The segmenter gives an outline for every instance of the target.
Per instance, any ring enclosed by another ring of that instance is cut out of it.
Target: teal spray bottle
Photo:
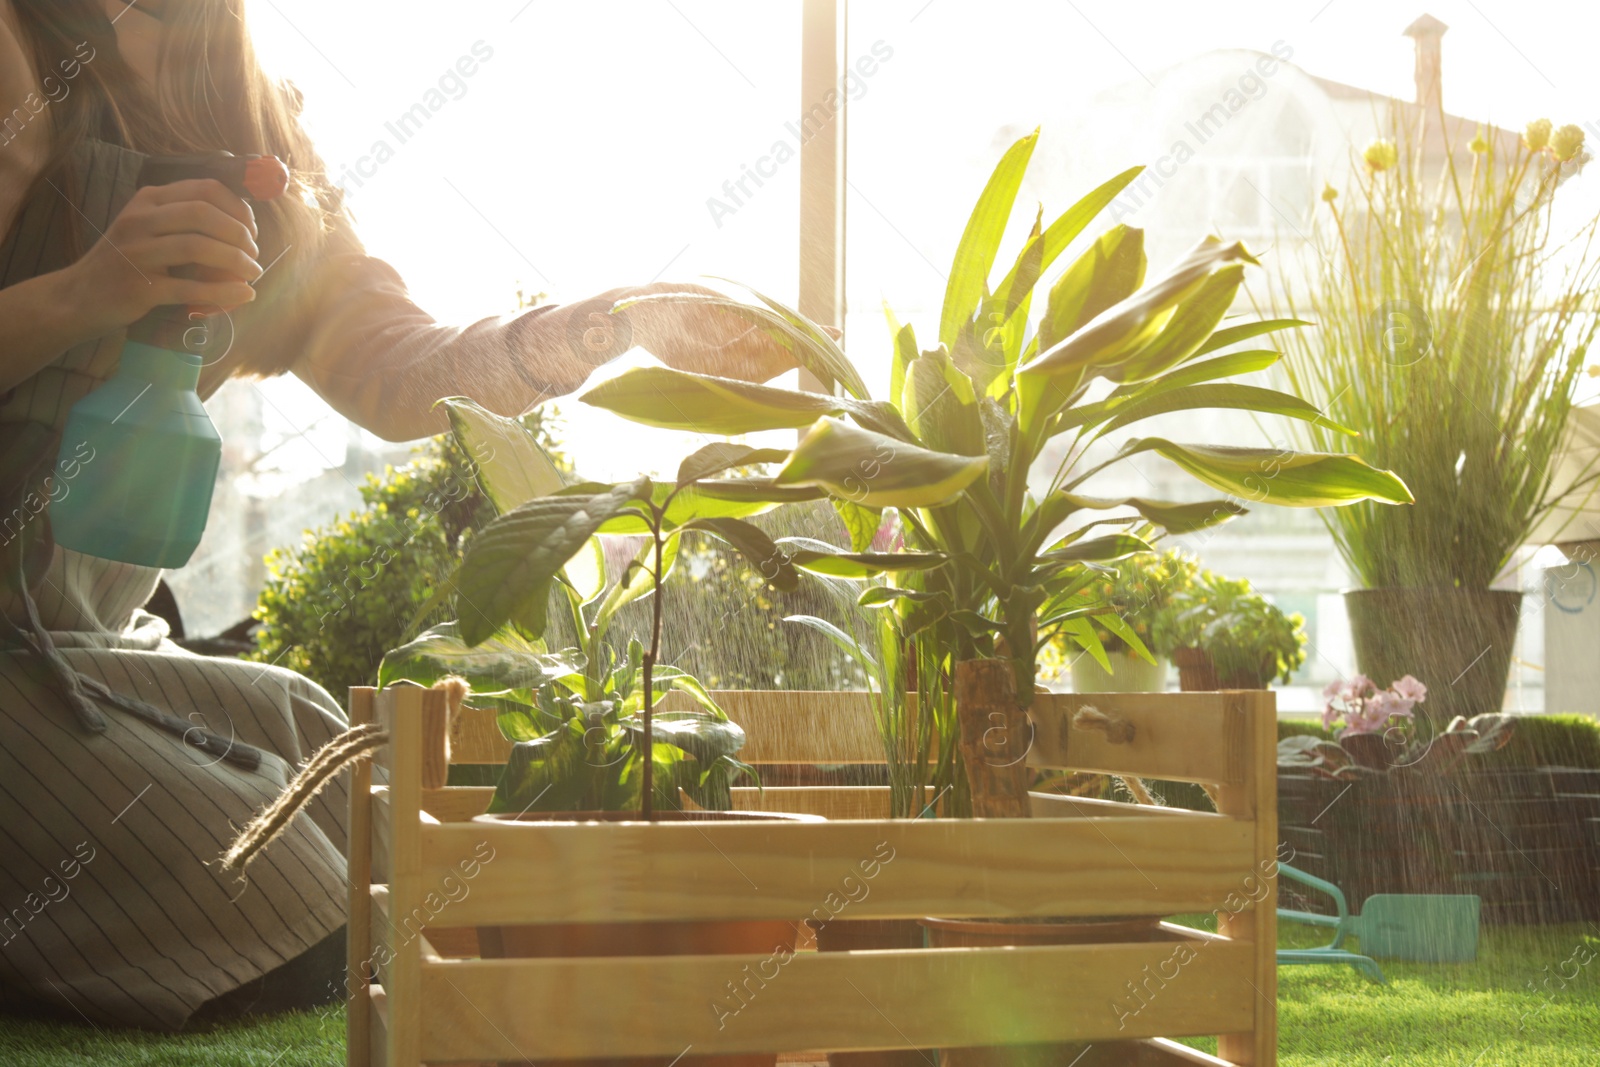
[[[205,361],[189,343],[211,333],[207,320],[230,309],[175,306],[156,308],[129,329],[116,371],[106,382],[76,403],[69,413],[61,441],[62,458],[82,456],[86,444],[94,458],[77,462],[79,472],[71,491],[50,505],[54,540],[63,547],[93,556],[141,566],[173,569],[188,563],[205,530],[221,454],[221,440],[197,393],[199,374]],[[281,196],[288,186],[288,171],[275,157],[237,156],[222,152],[194,157],[150,157],[141,169],[139,185],[158,185],[195,178],[215,178],[240,197],[261,202]],[[221,275],[207,267],[174,268],[188,277],[215,280]]]

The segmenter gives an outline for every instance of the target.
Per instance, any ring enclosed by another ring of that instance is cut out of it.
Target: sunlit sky
[[[367,248],[397,266],[420,304],[443,320],[463,322],[509,309],[519,287],[565,301],[618,285],[710,274],[735,277],[790,300],[796,295],[797,162],[790,162],[732,214],[715,219],[706,202],[779,140],[798,113],[799,0],[642,0],[572,3],[543,0],[360,4],[307,0],[255,0],[252,27],[269,70],[292,79],[306,94],[306,120],[336,180],[343,175]],[[1399,5],[1368,0],[1101,3],[948,0],[859,0],[851,6],[848,55],[890,54],[858,88],[849,110],[849,324],[855,354],[883,351],[878,307],[884,298],[913,314],[937,304],[966,209],[1010,132],[1041,126],[1056,158],[1075,158],[1071,137],[1095,94],[1124,83],[1158,79],[1167,66],[1211,49],[1292,47],[1294,63],[1311,73],[1410,99],[1413,46],[1399,31],[1424,10],[1445,21],[1444,94],[1449,111],[1517,128],[1536,115],[1600,127],[1600,72],[1591,55],[1600,14],[1575,4],[1496,0]],[[617,476],[661,465],[650,445],[568,402],[569,434],[592,474]],[[402,140],[391,125],[434,91],[447,102]],[[1102,145],[1082,169],[1106,176],[1143,159],[1115,157]],[[1593,202],[1599,182],[1591,177],[1577,195]],[[309,406],[283,403],[299,419]],[[393,154],[377,163],[379,141]]]

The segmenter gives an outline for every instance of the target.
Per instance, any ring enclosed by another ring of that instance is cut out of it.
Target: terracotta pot
[[[1071,666],[1072,685],[1074,693],[1161,692],[1165,690],[1169,662],[1163,657],[1157,657],[1155,664],[1150,664],[1127,648],[1107,652],[1113,670],[1108,674],[1090,655],[1081,655]]]
[[[1190,647],[1173,649],[1172,661],[1179,669],[1181,692],[1199,692],[1220,689],[1220,683],[1210,656],[1202,649]]]
[[[1428,696],[1414,714],[1440,732],[1456,715],[1470,717],[1502,710],[1522,599],[1521,591],[1440,587],[1357,589],[1344,594],[1358,666],[1380,689],[1409,673],[1428,686]]]
[[[909,949],[924,948],[925,937],[922,925],[917,920],[850,920],[836,919],[823,923],[808,918],[805,923],[815,934],[818,952]],[[928,1067],[928,1054],[914,1049],[856,1052],[829,1052],[828,1058],[829,1067]]]
[[[477,927],[482,958],[528,958],[693,955],[759,955],[791,954],[795,951],[796,923],[773,919],[769,921],[735,921],[634,922]],[[481,815],[473,821],[527,823],[637,822],[637,812],[531,812]],[[677,811],[656,813],[656,822],[757,821],[825,821],[819,816],[786,813]],[[678,1060],[679,1067],[775,1067],[776,1053],[751,1053],[727,1055],[685,1056]],[[673,1056],[651,1056],[567,1060],[541,1059],[538,1067],[667,1067]]]
[[[1175,649],[1172,654],[1172,661],[1179,667],[1181,692],[1199,692],[1226,689],[1258,690],[1267,688],[1274,673],[1270,657],[1264,659],[1260,672],[1237,672],[1224,678],[1219,677],[1211,655],[1204,649],[1191,647]]]
[[[1071,945],[1161,941],[1160,917],[1140,916],[1094,919],[1038,918],[1014,921],[925,918],[920,921],[927,928],[929,948]],[[942,1067],[1063,1067],[1074,1062],[1089,1046],[1077,1043],[1021,1045],[943,1049]],[[1098,1064],[1137,1064],[1137,1047],[1130,1043],[1096,1042]]]

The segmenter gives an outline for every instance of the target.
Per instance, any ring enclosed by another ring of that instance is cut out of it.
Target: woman
[[[393,269],[365,255],[296,116],[298,99],[261,74],[236,0],[0,0],[0,108],[0,176],[0,440],[8,445],[4,482],[13,491],[39,450],[22,447],[60,429],[72,404],[111,375],[128,326],[157,306],[186,303],[233,308],[230,335],[205,341],[202,396],[236,375],[298,374],[348,418],[391,440],[414,439],[446,428],[432,402],[462,392],[505,414],[578,387],[596,363],[620,353],[621,339],[593,351],[594,327],[617,299],[643,290],[613,290],[589,301],[456,328],[438,325],[411,302]],[[36,519],[9,541],[0,617],[0,983],[7,1001],[77,1013],[92,1021],[169,1028],[246,1009],[306,1004],[342,989],[344,794],[338,786],[251,868],[247,885],[217,872],[215,862],[237,828],[280,789],[297,764],[345,725],[339,705],[314,683],[283,669],[186,655],[167,640],[164,623],[142,612],[159,572],[50,547]],[[787,354],[731,318],[635,308],[620,332],[671,365],[760,381],[789,367]],[[290,195],[254,210],[215,182],[195,181],[135,189],[144,157],[219,151],[278,155],[292,171]],[[168,269],[191,262],[222,269],[238,281],[195,281],[171,276]]]

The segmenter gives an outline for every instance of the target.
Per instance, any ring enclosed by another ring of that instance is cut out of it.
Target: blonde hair
[[[73,197],[70,155],[85,138],[100,138],[149,155],[189,155],[225,150],[238,154],[276,155],[288,165],[292,177],[288,196],[256,207],[263,264],[286,252],[284,276],[292,276],[294,265],[317,255],[341,212],[339,193],[327,179],[325,166],[300,123],[301,97],[293,85],[271,79],[260,66],[246,24],[243,0],[169,0],[162,15],[166,26],[154,91],[137,77],[118,52],[116,38],[99,0],[12,0],[25,42],[31,47],[36,71],[45,73],[70,60],[85,41],[94,51],[92,61],[82,62],[73,92],[51,106],[53,141],[51,158],[28,196],[55,195],[46,182],[51,181]],[[85,234],[78,232],[74,257],[86,248]]]

